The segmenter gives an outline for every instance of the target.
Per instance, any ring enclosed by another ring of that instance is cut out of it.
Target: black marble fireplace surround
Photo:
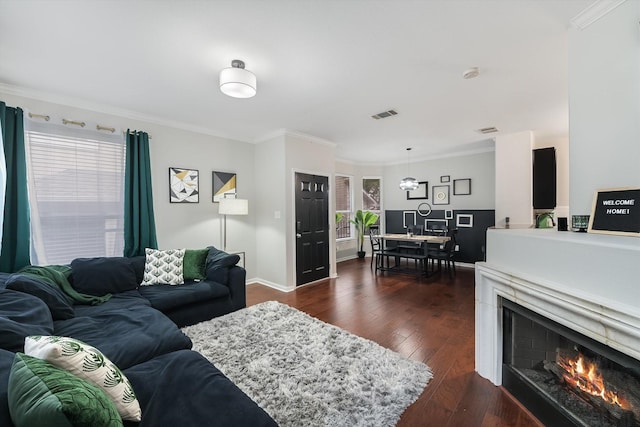
[[[640,361],[635,359],[540,315],[502,297],[503,328],[502,357],[502,385],[527,407],[547,426],[640,426]]]

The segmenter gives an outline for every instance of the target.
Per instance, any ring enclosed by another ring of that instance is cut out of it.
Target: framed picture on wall
[[[457,214],[456,217],[456,226],[460,228],[472,228],[473,226],[473,214]]]
[[[409,200],[424,199],[428,199],[428,182],[426,181],[420,181],[417,189],[412,191],[407,191],[406,194],[406,199]]]
[[[235,196],[237,192],[236,181],[237,176],[236,173],[213,171],[212,174],[213,203],[218,202],[222,199],[229,196]]]
[[[449,200],[450,186],[448,185],[441,185],[437,186],[432,186],[432,205],[449,205]]]
[[[408,226],[412,226],[416,225],[416,212],[414,211],[403,211],[403,228],[407,228]]]
[[[448,209],[446,210],[445,211],[445,219],[453,219],[453,210]]]
[[[183,168],[169,167],[169,179],[170,203],[199,203],[199,171],[197,170]]]
[[[448,175],[444,175],[446,176],[441,176],[440,178],[440,182],[443,183],[449,183],[450,181],[450,176]]]
[[[453,184],[453,194],[456,195],[471,195],[471,179],[454,179]]]

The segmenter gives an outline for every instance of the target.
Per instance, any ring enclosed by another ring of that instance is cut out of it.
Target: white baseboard
[[[290,292],[294,290],[295,290],[295,288],[291,289],[292,288],[288,288],[283,285],[259,278],[253,278],[246,280],[246,285],[257,284],[255,283],[262,285],[284,292]]]
[[[351,255],[349,256],[338,258],[336,260],[337,263],[353,259],[357,259],[358,258],[357,255]]]

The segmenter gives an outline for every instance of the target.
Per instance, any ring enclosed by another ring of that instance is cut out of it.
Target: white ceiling
[[[489,147],[492,141],[475,130],[495,125],[502,134],[532,129],[538,138],[566,137],[568,130],[567,35],[570,19],[591,4],[593,0],[407,0],[115,1],[60,1],[0,0],[0,83],[38,93],[51,94],[167,121],[173,125],[253,143],[284,129],[314,136],[336,143],[336,157],[361,163],[386,163],[406,160],[405,147],[413,147],[415,157],[429,157],[457,151],[470,151]],[[238,57],[258,78],[258,95],[250,99],[232,99],[222,94],[217,87],[219,71]],[[473,66],[481,68],[478,79],[462,80],[462,71]],[[369,116],[393,108],[399,115],[376,121]]]

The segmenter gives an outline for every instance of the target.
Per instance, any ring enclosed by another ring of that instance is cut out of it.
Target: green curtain
[[[23,112],[21,108],[7,107],[5,103],[0,101],[0,122],[2,130],[2,138],[6,167],[5,201],[4,202],[2,242],[0,252],[0,272],[14,272],[30,264],[30,227],[24,133]]]
[[[157,249],[157,242],[154,216],[148,134],[144,132],[126,130],[126,154],[124,216],[124,256],[131,257],[145,254],[145,247]]]

